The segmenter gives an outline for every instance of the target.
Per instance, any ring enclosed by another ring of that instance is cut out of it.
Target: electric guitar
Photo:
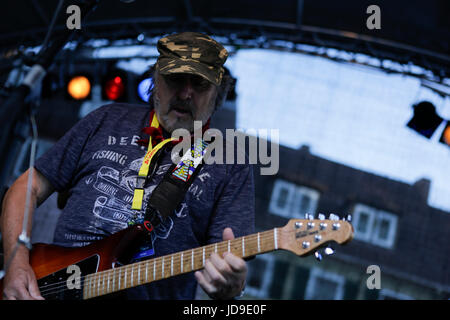
[[[134,242],[147,232],[142,225],[136,225],[123,230],[108,237],[81,248],[68,248],[44,244],[34,244],[30,254],[30,263],[35,273],[41,294],[46,299],[89,299],[107,295],[126,289],[178,275],[195,271],[203,268],[206,260],[214,252],[221,254],[228,251],[241,258],[246,258],[278,250],[288,250],[299,256],[304,256],[314,253],[319,259],[318,248],[332,241],[342,244],[346,243],[353,238],[353,226],[345,220],[310,219],[291,219],[283,228],[277,228],[241,237],[175,253],[139,262],[118,266],[119,258],[125,256]],[[4,291],[0,283],[0,292]]]

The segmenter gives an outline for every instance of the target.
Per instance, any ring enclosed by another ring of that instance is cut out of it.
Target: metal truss
[[[205,19],[192,16],[192,10],[189,10],[190,1],[185,1],[187,14],[185,19],[177,19],[173,17],[160,17],[121,19],[102,21],[87,22],[75,39],[79,48],[88,43],[90,39],[106,39],[105,46],[111,45],[120,40],[129,39],[128,43],[143,44],[155,44],[156,39],[164,34],[188,30],[204,32],[219,37],[222,43],[236,50],[240,48],[258,48],[284,50],[319,56],[345,63],[352,63],[380,69],[390,73],[399,73],[444,85],[449,87],[450,69],[450,56],[409,45],[392,41],[355,33],[298,24],[243,19],[221,18],[215,18]],[[22,46],[22,51],[27,45],[38,44],[43,38],[47,29],[43,28],[23,33],[12,34],[0,36],[0,41],[5,37],[14,36]],[[362,54],[375,59],[379,63],[373,63],[373,59],[368,58],[364,61],[358,60],[356,56]],[[55,27],[55,34],[61,31],[63,26]],[[14,56],[9,49],[9,57]],[[49,19],[43,15],[42,20]],[[15,51],[20,54],[20,49]]]

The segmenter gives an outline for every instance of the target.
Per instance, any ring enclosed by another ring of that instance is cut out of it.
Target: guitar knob
[[[322,261],[323,258],[319,251],[316,251],[314,254],[315,257],[318,261]]]

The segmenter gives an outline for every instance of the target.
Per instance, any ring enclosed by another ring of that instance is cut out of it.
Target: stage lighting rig
[[[91,81],[88,76],[84,75],[77,75],[72,77],[71,78],[67,84],[67,92],[69,96],[76,100],[82,100],[86,99],[90,96],[91,90],[92,84],[91,86]]]
[[[148,103],[149,101],[150,95],[149,91],[153,88],[154,84],[153,83],[153,78],[149,77],[144,77],[146,78],[141,79],[138,84],[137,91],[139,98],[144,102]]]
[[[450,122],[447,121],[447,123],[440,138],[439,142],[445,144],[450,147]]]
[[[414,105],[413,104],[414,113],[413,117],[407,124],[407,126],[428,139],[432,138],[431,137],[443,120],[436,112],[435,106],[431,102],[427,101],[423,101]]]
[[[126,101],[127,97],[126,91],[127,87],[127,77],[125,72],[118,70],[114,70],[116,71],[109,72],[107,76],[104,78],[103,85],[103,98],[107,100],[116,101]]]

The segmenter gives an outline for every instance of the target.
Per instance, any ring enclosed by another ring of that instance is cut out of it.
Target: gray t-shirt
[[[83,246],[117,232],[127,227],[129,221],[135,217],[136,210],[130,209],[137,175],[147,148],[139,145],[136,141],[147,136],[141,133],[141,129],[149,124],[150,109],[145,107],[116,103],[101,107],[84,117],[35,163],[35,168],[51,182],[57,191],[69,190],[70,197],[58,221],[53,243],[57,245],[69,247]],[[177,210],[152,232],[150,249],[145,252],[146,258],[157,257],[221,241],[224,228],[231,227],[236,237],[254,233],[254,191],[252,167],[247,164],[204,164],[189,189]],[[192,272],[127,290],[128,297],[134,299],[194,299],[197,284]],[[170,151],[166,151],[161,158],[161,162],[145,187],[143,210],[150,195],[171,165]]]

